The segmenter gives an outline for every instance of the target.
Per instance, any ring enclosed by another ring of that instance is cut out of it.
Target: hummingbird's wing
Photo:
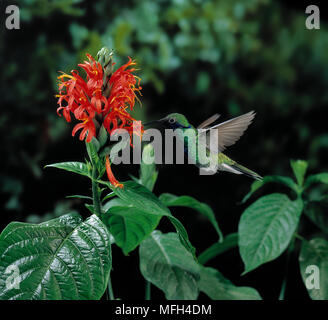
[[[216,114],[218,113],[215,114],[201,123],[197,128],[200,129],[206,129],[206,128],[220,117],[220,114]]]
[[[215,153],[222,152],[225,148],[234,144],[242,136],[244,132],[248,127],[254,118],[256,112],[252,111],[245,114],[235,118],[229,120],[214,126],[205,131],[205,133],[207,136],[207,146],[210,150],[210,151]],[[216,141],[209,141],[210,131],[215,130],[217,134]]]

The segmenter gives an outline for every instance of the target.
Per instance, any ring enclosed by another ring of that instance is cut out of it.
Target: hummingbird
[[[211,157],[216,165],[215,168],[216,172],[221,171],[230,172],[236,174],[243,174],[257,180],[261,180],[262,178],[259,174],[241,165],[224,154],[223,151],[228,147],[236,143],[240,138],[251,123],[255,116],[255,112],[253,111],[247,113],[215,125],[212,124],[221,116],[219,114],[215,114],[196,127],[190,124],[186,117],[182,114],[178,113],[172,113],[161,119],[149,122],[146,125],[157,123],[166,129],[182,129],[177,131],[176,138],[184,143],[185,155],[192,160],[195,165],[200,168],[207,167],[198,151],[197,145],[200,139],[197,139],[200,135],[205,135],[203,140],[206,145],[204,149],[207,157]],[[190,143],[188,139],[185,139],[184,130],[193,130],[197,140]],[[209,141],[210,134],[215,134],[216,136],[215,143]]]

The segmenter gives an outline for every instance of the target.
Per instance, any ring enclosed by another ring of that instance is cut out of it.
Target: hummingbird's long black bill
[[[144,127],[148,127],[154,125],[158,125],[162,126],[162,119],[158,120],[156,120],[148,122],[144,124]]]

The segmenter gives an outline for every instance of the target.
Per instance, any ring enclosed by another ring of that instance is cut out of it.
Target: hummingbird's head
[[[188,121],[184,115],[177,113],[171,113],[164,118],[159,120],[160,123],[166,128],[174,129],[179,128],[190,128],[190,125]]]

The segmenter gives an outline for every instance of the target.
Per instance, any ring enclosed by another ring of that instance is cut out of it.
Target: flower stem
[[[97,179],[97,169],[94,165],[92,171],[92,189],[93,201],[94,211],[97,216],[100,217],[101,213],[100,199],[99,194]]]
[[[150,282],[146,280],[145,296],[145,300],[151,300],[151,284]]]

